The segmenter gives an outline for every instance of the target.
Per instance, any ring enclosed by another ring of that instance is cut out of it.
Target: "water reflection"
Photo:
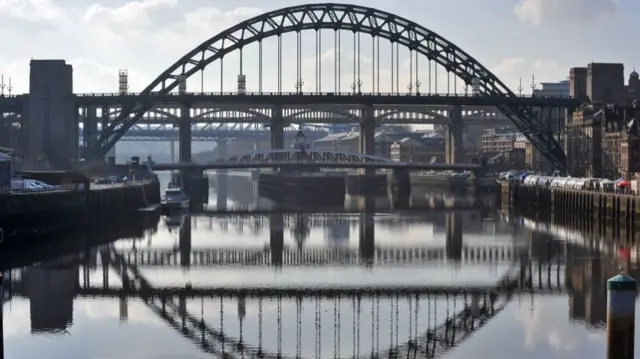
[[[364,198],[361,207],[369,210],[359,213],[297,213],[278,211],[220,213],[216,210],[161,220],[155,232],[121,236],[94,246],[81,246],[71,255],[53,255],[29,266],[18,265],[4,273],[4,312],[5,358],[94,358],[117,357],[168,358],[249,357],[290,358],[399,357],[455,358],[516,357],[582,358],[604,349],[605,280],[624,266],[636,277],[636,248],[630,258],[619,259],[616,245],[566,230],[510,218],[508,222],[483,210],[471,208],[461,211],[380,211]]]

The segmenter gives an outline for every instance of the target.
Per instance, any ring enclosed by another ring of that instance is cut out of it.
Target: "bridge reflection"
[[[282,203],[277,203],[260,195],[259,191],[257,171],[239,171],[218,170],[208,172],[210,184],[216,191],[209,200],[210,205],[207,210],[202,213],[203,216],[213,216],[218,217],[222,215],[241,214],[258,211],[271,211],[289,208],[289,209],[300,210],[299,206]],[[492,195],[483,197],[472,195],[465,197],[442,191],[431,192],[427,189],[416,186],[412,191],[410,203],[402,205],[403,209],[437,212],[456,210],[482,210],[484,214],[488,209],[494,209],[496,204],[496,197]],[[344,205],[332,208],[329,212],[354,212],[399,210],[394,207],[395,200],[390,193],[388,196],[369,197],[351,196],[346,196]],[[318,211],[318,207],[314,207],[313,211]]]
[[[135,245],[120,252],[127,263],[143,266],[183,267],[224,266],[258,266],[262,265],[285,266],[306,266],[383,265],[445,263],[454,261],[460,264],[469,263],[490,263],[511,262],[516,258],[519,248],[515,245],[463,245],[463,223],[465,214],[456,211],[440,215],[445,221],[445,247],[430,246],[422,247],[390,246],[382,247],[375,245],[375,227],[380,226],[388,226],[392,228],[411,223],[428,223],[429,217],[404,217],[396,215],[376,215],[372,213],[364,213],[352,216],[292,214],[273,213],[270,215],[242,216],[237,223],[240,232],[244,227],[244,219],[253,224],[254,233],[259,233],[264,225],[268,226],[269,234],[269,243],[261,248],[202,248],[192,249],[192,227],[199,222],[197,217],[190,221],[188,216],[173,223],[181,223],[176,229],[179,243],[177,247],[164,249],[149,249],[139,248]],[[331,237],[332,247],[320,247],[316,248],[305,246],[311,227],[324,227],[333,232],[340,231],[349,235],[350,226],[358,226],[358,247],[354,248],[340,244],[339,238]],[[295,241],[294,247],[286,246],[284,240],[286,227],[288,226]]]
[[[32,331],[62,331],[73,325],[73,298],[118,298],[121,320],[128,320],[128,301],[141,301],[167,325],[205,352],[226,357],[278,358],[325,357],[379,358],[440,357],[463,342],[501,312],[515,297],[568,294],[571,318],[599,328],[605,321],[605,280],[618,271],[616,261],[602,255],[597,240],[581,244],[559,241],[548,233],[525,230],[526,238],[521,244],[510,246],[510,254],[503,257],[488,254],[508,247],[474,247],[445,244],[445,248],[385,248],[372,244],[376,222],[371,215],[363,214],[359,218],[361,250],[342,247],[324,249],[307,247],[289,248],[279,245],[283,253],[278,265],[307,266],[332,264],[377,266],[467,260],[450,254],[459,250],[487,252],[486,261],[501,260],[509,266],[496,282],[479,285],[456,283],[449,285],[380,286],[272,287],[264,285],[230,287],[193,285],[172,286],[154,285],[145,274],[145,265],[161,266],[168,264],[146,259],[154,252],[117,248],[112,243],[71,258],[55,259],[5,273],[5,294],[7,301],[14,297],[28,297],[30,301]],[[274,265],[272,249],[277,243],[270,242],[267,249],[193,249],[186,245],[188,236],[180,240],[187,257],[179,252],[173,266],[188,260],[190,266],[231,265],[268,267]],[[275,228],[277,242],[283,227],[282,215],[275,215],[269,224]],[[452,233],[462,226],[453,212],[448,217],[449,228],[444,232]],[[266,252],[272,257],[251,263],[251,253],[262,255]],[[92,283],[92,270],[102,276],[102,282]],[[632,275],[638,275],[635,265],[628,264]],[[208,254],[212,259],[208,262],[199,259]],[[168,252],[157,250],[158,259]],[[115,274],[118,281],[108,279]]]
[[[335,357],[392,357],[439,357],[461,343],[502,311],[514,296],[554,294],[565,290],[563,266],[550,262],[532,261],[524,255],[494,285],[456,287],[432,286],[400,288],[355,288],[351,290],[333,288],[263,289],[226,291],[222,288],[155,288],[138,267],[129,263],[111,246],[100,250],[99,259],[121,278],[121,285],[112,289],[104,279],[102,286],[91,285],[86,277],[79,282],[80,266],[31,268],[13,271],[6,286],[9,296],[28,296],[31,301],[32,326],[39,331],[63,330],[72,324],[73,297],[106,297],[119,299],[121,320],[128,320],[128,300],[140,300],[165,323],[205,352],[226,357],[283,358],[318,357],[312,351]],[[536,267],[559,274],[538,281],[532,274]],[[213,320],[203,313],[218,313]],[[236,319],[231,318],[230,313],[235,313]]]

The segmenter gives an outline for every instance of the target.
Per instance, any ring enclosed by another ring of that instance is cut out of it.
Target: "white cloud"
[[[568,73],[568,69],[563,69],[553,60],[540,60],[530,61],[521,57],[514,57],[505,59],[489,69],[514,92],[519,92],[519,87],[522,86],[522,92],[527,93],[531,93],[531,86],[534,81],[537,88],[540,88],[539,84],[542,82],[555,82],[566,79]]]
[[[5,16],[22,20],[35,22],[46,21],[57,21],[64,20],[65,14],[49,0],[0,0],[0,11]]]
[[[558,20],[569,21],[588,21],[600,16],[613,13],[617,10],[617,0],[520,0],[514,8],[514,12],[520,21],[538,25],[546,21],[554,21]]]
[[[255,8],[240,7],[229,11],[211,7],[188,9],[178,6],[178,0],[141,0],[110,7],[108,3],[94,4],[84,7],[74,7],[70,4],[58,3],[48,0],[0,0],[0,37],[14,40],[3,42],[3,55],[0,59],[0,73],[13,78],[15,92],[28,92],[28,71],[30,59],[65,59],[74,66],[74,87],[77,92],[117,92],[117,69],[129,69],[130,91],[139,91],[176,60],[199,44],[223,30],[263,11]]]
[[[15,93],[28,92],[28,72],[30,59],[65,59],[74,66],[74,92],[116,92],[118,88],[118,69],[128,69],[130,92],[141,91],[155,78],[186,53],[219,32],[264,11],[256,8],[242,7],[223,9],[212,7],[187,8],[175,0],[140,0],[112,5],[108,2],[79,6],[69,2],[54,2],[50,0],[0,0],[0,37],[16,40],[5,42],[0,60],[0,73],[12,78]],[[518,79],[535,73],[537,79],[555,81],[567,76],[553,61],[546,60],[532,61],[516,58],[507,59],[493,67],[499,77],[515,91],[518,85]],[[322,68],[322,91],[334,91],[334,38],[328,32],[323,38],[321,58]],[[263,91],[276,90],[277,75],[274,37],[263,40]],[[305,32],[303,36],[303,70],[304,90],[315,91],[316,82],[313,32]],[[352,39],[347,35],[343,40],[342,68],[340,76],[343,91],[350,92],[353,79],[353,64]],[[247,75],[247,91],[258,91],[257,43],[245,48],[243,73]],[[371,40],[362,41],[360,78],[364,84],[363,91],[371,91],[375,81],[373,77]],[[239,73],[239,56],[237,51],[224,57],[224,91],[236,87],[235,75]],[[383,41],[380,53],[380,91],[391,91],[389,44]],[[296,80],[296,62],[294,53],[284,53],[283,91],[293,91]],[[220,60],[205,69],[202,79],[204,91],[219,91],[221,78]],[[427,72],[427,61],[422,56],[420,63],[421,92],[428,92],[431,81],[431,92],[436,92],[435,75]],[[410,81],[408,51],[401,49],[400,91],[405,92]],[[447,92],[447,75],[443,68],[438,68],[437,92]],[[188,82],[188,91],[198,91],[201,87],[201,76],[193,76]],[[285,50],[295,46],[295,35],[283,35]],[[464,92],[464,84],[458,80],[455,91]],[[454,92],[454,82],[450,81],[448,91]]]
[[[600,340],[599,334],[592,333],[587,331],[586,325],[581,326],[568,320],[559,319],[568,312],[566,299],[560,298],[547,299],[545,300],[535,300],[535,307],[531,308],[528,304],[522,305],[516,315],[517,320],[522,323],[524,334],[524,343],[527,349],[531,349],[548,347],[557,353],[566,353],[575,352],[582,348],[591,344],[591,342]],[[549,323],[555,323],[551,327]]]

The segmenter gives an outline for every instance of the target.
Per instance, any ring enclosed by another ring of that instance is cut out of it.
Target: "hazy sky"
[[[30,59],[65,59],[74,66],[74,92],[117,92],[117,69],[129,69],[130,91],[139,91],[164,70],[197,45],[221,31],[243,20],[263,12],[302,3],[291,0],[149,0],[133,1],[111,0],[100,3],[82,0],[0,0],[0,32],[3,42],[0,54],[0,73],[12,78],[14,92],[28,92],[28,64]],[[638,31],[631,20],[640,16],[640,2],[625,0],[436,0],[357,1],[352,2],[388,11],[414,21],[452,41],[493,71],[515,91],[520,77],[527,90],[535,73],[536,82],[561,80],[567,76],[569,67],[593,62],[624,62],[627,76],[637,60],[640,67],[640,49],[636,45]],[[315,64],[313,36],[305,36],[302,78],[308,91],[315,86]],[[327,31],[323,43],[323,89],[333,88],[332,35]],[[265,45],[264,90],[275,89],[275,46],[267,41]],[[296,80],[295,45],[285,55],[284,91],[293,91]],[[342,89],[347,91],[352,82],[350,35],[343,45]],[[256,45],[244,57],[249,91],[257,89]],[[239,61],[236,55],[225,60],[224,82],[225,90],[233,89]],[[220,90],[220,64],[215,64],[205,73],[204,90]],[[364,72],[361,76],[365,90],[371,85],[371,70],[366,70],[368,49],[363,51]],[[408,85],[408,56],[402,62],[401,91]],[[189,81],[189,91],[200,91],[200,76]],[[426,60],[421,66],[420,81],[426,86]],[[439,92],[444,92],[446,83],[441,74]],[[382,68],[388,68],[388,54],[381,61]],[[382,88],[386,88],[391,81],[384,76]],[[364,47],[370,46],[370,37],[364,36]],[[294,43],[292,35],[285,39],[285,44]]]

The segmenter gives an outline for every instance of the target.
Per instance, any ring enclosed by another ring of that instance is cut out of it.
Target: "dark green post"
[[[635,303],[637,288],[636,281],[632,278],[624,274],[620,274],[608,280],[607,285],[607,329],[607,359],[634,359],[634,354],[635,309]]]

